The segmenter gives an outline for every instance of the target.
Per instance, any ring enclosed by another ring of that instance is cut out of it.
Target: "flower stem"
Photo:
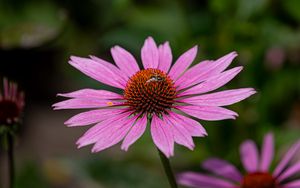
[[[13,188],[14,186],[15,171],[14,170],[14,153],[13,149],[14,145],[13,136],[11,133],[8,133],[7,136],[8,152],[8,166],[9,174],[8,172],[9,176],[9,188]]]
[[[170,163],[167,157],[157,148],[160,158],[164,168],[164,170],[166,174],[171,188],[178,188],[178,186],[175,179],[173,172],[171,168]]]

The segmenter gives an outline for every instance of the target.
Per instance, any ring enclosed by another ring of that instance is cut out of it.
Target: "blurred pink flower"
[[[232,52],[215,61],[204,61],[188,69],[196,57],[197,51],[197,46],[192,48],[179,57],[171,68],[172,54],[168,41],[158,46],[150,36],[145,42],[141,50],[141,57],[144,69],[140,69],[134,57],[123,48],[116,46],[111,49],[112,56],[117,66],[93,56],[89,58],[71,57],[70,64],[88,76],[100,82],[123,90],[123,95],[104,90],[84,89],[70,93],[58,95],[71,98],[71,99],[54,104],[54,109],[69,109],[92,108],[97,109],[78,114],[64,123],[70,127],[87,125],[97,123],[84,134],[77,142],[79,148],[94,143],[93,152],[98,152],[114,145],[123,140],[121,148],[125,151],[144,133],[148,120],[151,124],[151,132],[154,143],[167,157],[173,156],[175,142],[193,150],[194,146],[192,136],[204,137],[207,133],[200,123],[192,119],[191,116],[203,120],[214,120],[235,119],[237,113],[219,106],[227,106],[245,99],[256,92],[251,88],[237,89],[205,94],[223,86],[236,76],[243,68],[239,67],[224,71],[238,54]]]
[[[267,67],[268,68],[272,70],[276,70],[280,69],[283,65],[284,62],[286,58],[286,54],[284,50],[285,49],[283,49],[279,47],[273,47],[269,49],[268,49],[265,55],[265,63]]]
[[[8,81],[5,77],[3,80],[3,91],[2,93],[0,89],[0,125],[8,125],[19,122],[20,116],[23,110],[24,104],[24,93],[18,91],[18,87],[16,83],[12,82],[8,82]]]
[[[216,175],[208,175],[204,173],[189,172],[185,172],[178,175],[178,180],[180,184],[197,188],[203,187],[208,188],[280,188],[300,188],[300,179],[293,180],[289,179],[300,172],[300,160],[295,165],[287,166],[300,148],[300,141],[294,144],[285,155],[271,174],[269,168],[272,162],[274,155],[274,144],[273,135],[270,133],[265,136],[260,157],[257,147],[252,140],[248,140],[241,144],[240,151],[241,159],[246,172],[244,175],[231,164],[221,159],[213,158],[209,159],[202,163],[202,167]]]

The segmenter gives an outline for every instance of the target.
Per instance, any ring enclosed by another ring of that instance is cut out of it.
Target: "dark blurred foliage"
[[[111,89],[92,80],[72,68],[67,62],[70,55],[86,56],[93,54],[112,62],[109,50],[115,44],[121,45],[133,53],[140,62],[140,49],[146,36],[153,36],[158,43],[170,41],[174,56],[176,57],[197,43],[201,48],[196,63],[204,59],[215,59],[233,50],[237,51],[239,55],[232,66],[243,65],[244,69],[236,79],[225,88],[253,87],[259,92],[254,96],[229,108],[239,112],[239,118],[235,121],[209,122],[200,122],[206,127],[209,134],[207,138],[195,139],[197,147],[193,153],[182,147],[176,147],[176,155],[171,161],[176,172],[187,169],[198,169],[199,162],[211,156],[219,156],[239,165],[238,147],[242,140],[249,138],[255,139],[259,144],[265,132],[272,131],[276,134],[277,148],[285,148],[300,137],[300,19],[300,0],[230,0],[226,1],[220,0],[199,1],[195,0],[86,0],[0,0],[0,76],[6,76],[17,81],[26,92],[27,106],[22,133],[26,135],[33,119],[38,119],[37,109],[46,109],[51,112],[50,106],[56,101],[55,95],[59,92],[65,92],[86,87]],[[18,173],[19,187],[134,187],[163,187],[166,183],[161,170],[151,139],[149,135],[144,137],[131,148],[128,153],[120,152],[118,147],[114,147],[115,152],[105,151],[99,154],[90,154],[88,150],[78,151],[81,155],[75,158],[65,150],[54,156],[48,155],[46,160],[41,159],[36,163],[34,154],[19,162]],[[51,129],[64,126],[62,121],[55,121],[46,113],[40,117],[40,123],[47,122]],[[68,142],[74,142],[74,135],[56,134],[54,139],[68,138]],[[45,142],[42,148],[46,150],[55,146]],[[37,138],[31,137],[33,143],[43,141],[43,137]],[[74,178],[76,177],[76,186],[71,186]],[[24,138],[21,133],[19,142],[22,143]],[[61,177],[56,177],[56,173],[62,173]],[[48,165],[50,159],[55,165]],[[58,112],[53,116],[59,116]]]

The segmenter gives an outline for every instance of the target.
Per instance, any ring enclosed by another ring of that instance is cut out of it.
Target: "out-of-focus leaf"
[[[1,24],[0,31],[0,47],[7,49],[19,47],[24,48],[30,48],[39,46],[53,39],[58,35],[62,28],[64,24],[66,17],[65,13],[60,9],[56,7],[53,3],[42,1],[44,2],[27,4],[24,7],[16,9],[0,9],[0,20]]]
[[[300,13],[299,9],[300,5],[300,1],[298,0],[287,0],[285,1],[281,1],[281,2],[283,5],[283,7],[289,15],[290,15],[295,19],[298,21],[300,21]]]
[[[263,11],[263,10],[266,6],[268,2],[268,0],[250,0],[252,1],[246,0],[239,0],[238,3],[237,13],[237,17],[240,19],[247,19],[257,13]]]

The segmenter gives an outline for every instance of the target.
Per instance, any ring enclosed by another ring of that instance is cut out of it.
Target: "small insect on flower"
[[[151,125],[151,134],[155,144],[168,158],[174,154],[174,142],[193,150],[194,146],[192,137],[202,137],[208,135],[201,124],[190,117],[211,121],[236,118],[237,113],[222,107],[236,103],[250,96],[256,92],[251,88],[237,89],[208,93],[223,86],[231,80],[241,71],[243,67],[237,67],[225,70],[236,56],[236,52],[232,52],[216,60],[202,61],[189,69],[197,54],[197,45],[180,56],[172,67],[172,53],[168,42],[157,46],[153,38],[147,37],[141,51],[141,58],[144,69],[140,69],[136,60],[129,52],[119,46],[115,46],[110,51],[117,66],[96,57],[84,58],[72,56],[69,63],[88,76],[100,82],[123,90],[122,95],[106,90],[84,89],[78,91],[57,95],[72,98],[53,105],[55,109],[79,109],[83,108],[94,109],[74,116],[64,123],[70,127],[96,124],[85,133],[77,142],[79,148],[94,143],[93,152],[98,152],[114,145],[123,140],[121,148],[126,151],[137,139],[141,137],[146,129],[148,121]]]
[[[165,80],[161,77],[161,76],[157,74],[153,71],[153,76],[151,76],[149,80],[146,81],[146,83],[153,82],[160,82]]]
[[[300,160],[295,164],[288,165],[292,159],[300,149],[300,140],[293,145],[284,156],[283,158],[275,168],[274,172],[270,172],[269,168],[274,157],[274,145],[273,134],[270,133],[265,136],[260,157],[257,148],[252,140],[248,140],[243,143],[240,148],[241,159],[246,172],[244,175],[236,169],[233,165],[221,159],[213,158],[209,159],[202,163],[202,168],[216,175],[209,175],[204,173],[186,172],[179,174],[177,179],[180,184],[190,187],[197,188],[205,187],[206,188],[300,188],[300,180],[298,175],[297,179],[293,176],[300,173]]]

